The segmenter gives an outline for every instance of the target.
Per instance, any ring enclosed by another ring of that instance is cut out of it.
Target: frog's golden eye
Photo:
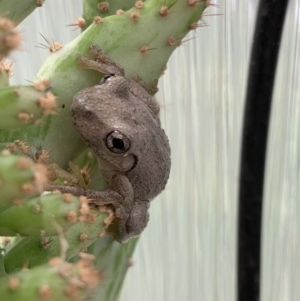
[[[105,74],[100,81],[99,85],[100,84],[103,84],[104,83],[110,78],[113,76],[115,76],[115,74]]]
[[[124,153],[130,149],[131,143],[130,145],[130,140],[122,133],[118,131],[114,131],[107,135],[106,139],[106,143],[107,147],[111,152],[116,153]]]

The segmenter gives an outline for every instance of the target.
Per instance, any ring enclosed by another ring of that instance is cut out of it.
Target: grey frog
[[[132,237],[138,236],[146,227],[149,217],[148,210],[150,201],[154,198],[165,188],[169,175],[171,163],[170,158],[170,148],[167,136],[162,128],[158,117],[159,107],[152,99],[151,95],[140,85],[136,82],[125,78],[123,67],[111,61],[99,47],[92,45],[89,52],[96,60],[90,60],[82,56],[78,58],[78,64],[80,68],[93,69],[106,74],[98,85],[82,90],[75,95],[71,107],[71,115],[75,127],[85,142],[94,152],[98,159],[101,171],[109,189],[102,191],[84,190],[78,187],[66,187],[59,190],[79,195],[85,195],[94,200],[95,205],[103,205],[110,204],[114,206],[117,219],[117,228],[116,239],[120,242],[125,242]]]

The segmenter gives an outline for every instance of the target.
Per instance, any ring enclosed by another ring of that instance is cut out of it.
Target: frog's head
[[[71,113],[74,125],[81,136],[86,143],[96,154],[100,162],[102,169],[108,169],[123,172],[127,172],[134,168],[137,160],[134,149],[134,126],[132,122],[134,118],[134,114],[132,110],[135,106],[130,103],[131,99],[129,93],[129,83],[127,79],[121,76],[116,76],[111,74],[104,76],[99,85],[84,89],[75,95],[71,107]]]
[[[78,132],[89,147],[94,151],[98,158],[102,169],[107,170],[130,174],[135,178],[134,182],[138,182],[142,175],[151,179],[146,179],[151,187],[151,180],[163,183],[167,179],[169,172],[170,162],[169,164],[170,151],[167,137],[161,127],[158,119],[147,105],[130,92],[129,87],[129,80],[121,76],[115,76],[111,75],[106,77],[96,86],[82,90],[74,96],[71,108],[71,113],[74,124]]]

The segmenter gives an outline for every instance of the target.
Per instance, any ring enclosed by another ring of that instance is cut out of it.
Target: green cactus
[[[23,156],[11,155],[8,153],[3,152],[4,154],[0,156],[0,204],[3,205],[11,204],[15,203],[17,205],[24,199],[22,198],[39,195],[43,190],[43,185],[46,180],[46,170],[44,166],[39,164],[35,164],[32,160]]]
[[[66,288],[76,290],[78,300],[117,300],[128,265],[128,261],[138,240],[134,239],[122,246],[105,234],[113,229],[114,214],[111,208],[92,209],[84,199],[58,193],[52,193],[41,196],[46,184],[47,176],[52,181],[62,181],[52,176],[50,167],[46,170],[45,163],[71,170],[67,175],[69,182],[99,190],[105,188],[105,183],[99,180],[99,171],[96,167],[96,158],[90,154],[72,125],[69,114],[69,108],[73,97],[79,90],[98,83],[102,75],[92,70],[82,70],[77,67],[76,60],[79,55],[88,56],[88,49],[91,44],[97,44],[115,61],[123,66],[127,77],[143,81],[149,90],[155,93],[157,81],[162,74],[169,57],[190,30],[196,30],[203,11],[207,6],[211,5],[211,1],[181,0],[113,1],[83,0],[84,15],[72,24],[82,28],[82,32],[77,38],[67,45],[49,42],[50,55],[37,74],[38,81],[31,86],[9,87],[9,66],[2,60],[0,68],[0,146],[4,149],[0,157],[0,236],[14,236],[11,240],[3,238],[0,253],[0,295],[9,300],[74,300],[66,293]],[[0,47],[0,59],[4,58],[11,50],[19,47],[20,37],[12,22],[19,23],[37,7],[42,5],[43,1],[0,1],[0,37],[4,42]],[[98,275],[105,266],[108,279],[100,285],[95,284],[93,295],[89,295],[91,288],[78,276],[83,263],[79,256],[82,251],[95,255],[95,265],[98,270]],[[61,266],[49,264],[61,254],[63,240],[67,241],[69,246],[62,258],[73,264],[60,260]],[[82,287],[69,287],[71,277],[76,283],[83,281]],[[91,181],[82,170],[87,164],[90,168]],[[60,277],[64,268],[71,274],[66,277]],[[24,266],[30,269],[23,271]],[[46,282],[40,279],[47,278]]]
[[[22,300],[27,301],[58,300],[64,301],[73,300],[82,300],[90,295],[90,290],[96,287],[100,283],[101,285],[101,275],[93,266],[92,260],[85,255],[82,259],[75,263],[68,263],[58,257],[52,258],[48,263],[29,270],[29,269],[14,273],[7,277],[3,277],[0,283],[0,293],[4,301],[5,300],[15,301]]]
[[[12,129],[25,127],[29,124],[34,124],[41,122],[40,118],[45,115],[56,114],[56,97],[50,92],[45,92],[46,87],[42,81],[32,86],[10,87],[3,87],[0,91],[0,129]]]
[[[6,272],[9,273],[22,269],[24,264],[28,264],[31,268],[45,263],[53,257],[59,256],[60,252],[60,240],[58,236],[34,236],[32,235],[27,238],[23,238],[8,242],[6,246],[5,262],[4,263]],[[84,221],[74,222],[73,220],[73,226],[69,228],[65,235],[65,237],[68,242],[69,247],[66,254],[66,260],[74,260],[79,253],[79,252],[83,251],[97,240],[98,238],[103,236],[104,225],[104,215],[96,212],[91,212]],[[112,238],[106,236],[102,243],[107,247],[112,243]],[[52,222],[51,225],[55,225]]]

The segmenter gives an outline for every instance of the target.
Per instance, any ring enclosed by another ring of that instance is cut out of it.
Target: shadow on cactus
[[[0,144],[2,151],[0,158],[0,233],[2,237],[2,247],[0,255],[0,295],[9,300],[117,300],[137,239],[131,239],[127,244],[118,244],[108,233],[123,242],[139,234],[148,221],[148,202],[164,189],[170,170],[170,152],[167,139],[160,125],[158,117],[159,107],[150,96],[156,89],[157,81],[163,72],[169,57],[189,31],[201,26],[198,22],[205,8],[212,5],[211,1],[177,0],[126,1],[109,1],[83,0],[84,14],[71,25],[81,27],[83,31],[77,38],[67,45],[49,44],[50,54],[35,78],[39,80],[29,86],[9,86],[10,64],[3,59],[18,46],[21,38],[15,26],[44,1],[24,0],[22,5],[16,6],[17,1],[0,1],[0,12],[9,12],[0,18],[0,37],[3,42],[0,48]],[[92,54],[90,45],[99,45],[102,50]],[[78,58],[85,60],[84,69],[78,65]],[[95,99],[103,105],[95,105]],[[53,191],[43,195],[44,190]]]

